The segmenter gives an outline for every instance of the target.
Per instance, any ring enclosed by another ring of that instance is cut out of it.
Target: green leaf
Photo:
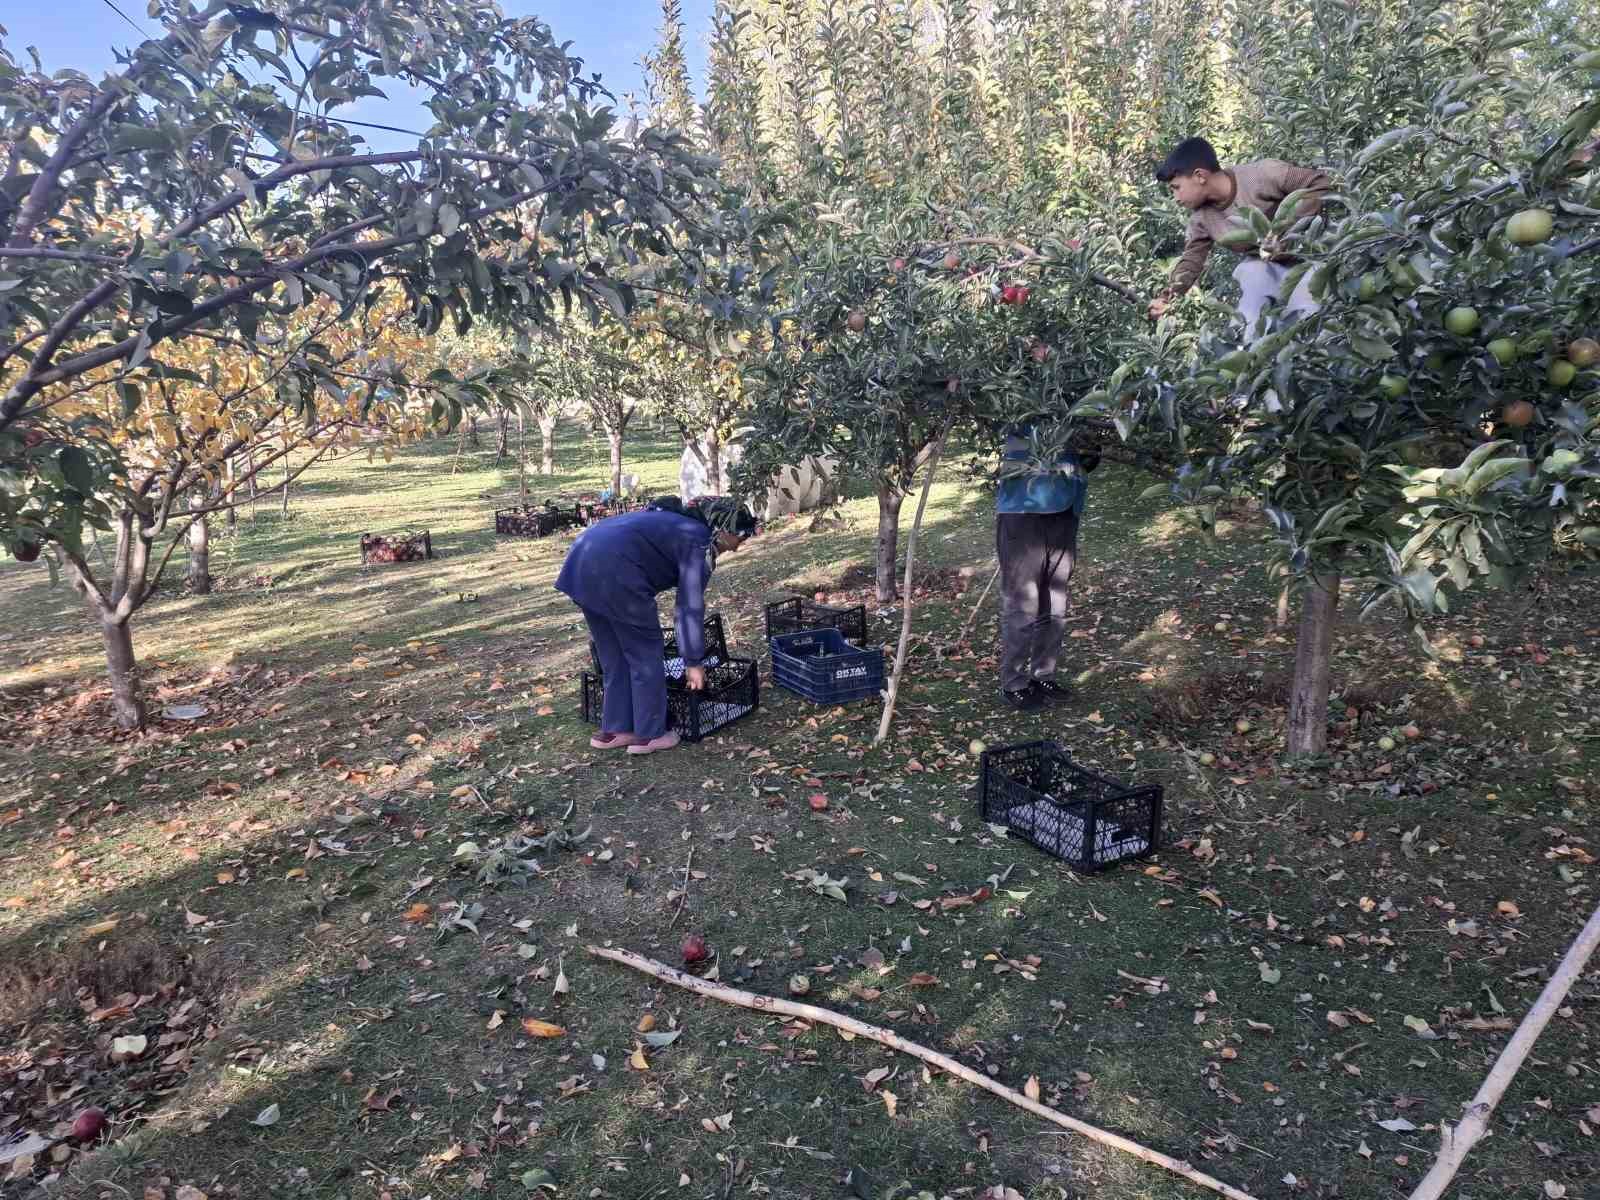
[[[1356,165],[1362,165],[1394,148],[1417,134],[1419,130],[1417,126],[1409,125],[1398,129],[1393,129],[1379,136],[1362,149],[1356,157]]]
[[[167,150],[173,147],[173,136],[158,128],[152,128],[134,125],[117,126],[111,141],[112,148],[115,153],[124,153],[143,150]]]
[[[588,286],[603,298],[612,312],[619,320],[625,320],[627,316],[627,309],[620,294],[616,290],[605,284],[593,280]]]
[[[1380,339],[1353,334],[1349,337],[1351,344],[1364,358],[1374,362],[1390,360],[1396,356],[1396,351],[1389,343]]]
[[[93,469],[87,454],[78,446],[69,445],[62,448],[59,454],[58,460],[63,477],[69,485],[84,496],[92,496],[96,490]]]
[[[442,205],[438,213],[438,225],[439,231],[443,236],[448,237],[454,234],[460,226],[462,218],[460,211],[454,204],[447,203]]]
[[[1581,455],[1571,449],[1563,448],[1554,451],[1541,463],[1540,471],[1545,474],[1557,476],[1564,475],[1581,462]]]
[[[1507,476],[1530,467],[1528,460],[1518,457],[1508,457],[1491,460],[1476,469],[1463,487],[1468,494],[1475,495]]]
[[[644,1039],[651,1047],[662,1048],[670,1045],[682,1035],[682,1029],[667,1031],[654,1031],[644,1034]]]

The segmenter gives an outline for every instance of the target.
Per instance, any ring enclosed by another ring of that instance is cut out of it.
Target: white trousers
[[[1275,300],[1281,284],[1292,268],[1257,258],[1244,260],[1233,272],[1234,279],[1240,284],[1241,290],[1238,311],[1244,319],[1247,332],[1254,332],[1259,317],[1269,301]],[[1316,311],[1319,306],[1309,291],[1311,273],[1307,272],[1295,287],[1284,310],[1286,314],[1302,314]]]

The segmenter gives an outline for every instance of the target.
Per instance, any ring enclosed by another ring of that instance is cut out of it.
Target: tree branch
[[[775,1013],[808,1022],[827,1024],[917,1058],[943,1072],[986,1091],[1030,1113],[1090,1139],[1177,1174],[1230,1200],[1251,1200],[1249,1194],[1176,1159],[1120,1135],[1089,1124],[1033,1099],[946,1055],[906,1039],[887,1029],[817,1006],[750,992],[691,976],[633,952],[590,945],[585,948],[589,954],[636,970],[669,984],[718,1001],[760,1012]]]
[[[255,277],[195,306],[189,313],[161,323],[160,338],[170,341],[202,322],[278,282],[281,278],[339,254],[354,254],[366,259],[424,240],[430,235],[417,233],[364,242],[322,247],[274,265],[273,273]],[[10,424],[25,402],[45,387],[131,355],[141,338],[132,334],[121,341],[86,352],[36,376],[31,372],[18,381],[0,403],[0,428]],[[514,207],[542,193],[543,189],[522,192],[499,202],[474,210],[463,220],[475,220]],[[114,291],[117,283],[101,284]]]
[[[113,256],[88,254],[41,247],[8,247],[0,248],[0,259],[41,259],[82,262],[98,265],[121,266],[125,260]]]
[[[41,170],[19,210],[7,246],[14,249],[26,246],[35,228],[45,215],[52,194],[79,144],[93,131],[116,104],[128,96],[114,84],[133,82],[144,68],[136,63],[125,74],[107,83],[88,109],[71,128],[61,135],[54,153]]]

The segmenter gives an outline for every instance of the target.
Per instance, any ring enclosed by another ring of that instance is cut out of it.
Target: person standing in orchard
[[[1065,637],[1069,582],[1077,555],[1078,530],[1087,495],[1087,474],[1098,466],[1099,456],[1062,452],[1052,469],[1028,469],[1034,427],[1024,426],[1009,431],[1002,452],[1002,472],[997,495],[996,543],[1001,585],[1001,700],[1011,708],[1024,712],[1067,701],[1069,693],[1055,678]]]
[[[1148,316],[1155,321],[1200,278],[1213,247],[1223,235],[1242,226],[1244,209],[1252,207],[1274,219],[1282,202],[1294,192],[1304,192],[1296,207],[1298,220],[1316,215],[1334,182],[1326,172],[1270,158],[1223,169],[1213,146],[1204,138],[1194,137],[1177,144],[1155,173],[1157,180],[1169,186],[1177,202],[1191,213],[1184,251],[1170,273],[1168,285],[1149,305]],[[1228,248],[1249,256],[1232,272],[1242,288],[1238,309],[1248,332],[1252,332],[1261,313],[1298,260],[1284,253],[1261,258],[1259,246],[1235,245]],[[1309,293],[1309,278],[1301,278],[1284,309],[1289,314],[1312,312],[1318,306]]]
[[[668,704],[663,641],[655,599],[660,592],[676,588],[675,627],[685,666],[685,683],[691,691],[705,687],[705,590],[720,554],[735,552],[757,529],[749,510],[726,498],[704,497],[685,507],[673,496],[639,512],[607,518],[590,527],[572,543],[554,586],[578,605],[587,624],[605,682],[601,731],[590,739],[595,749],[626,749],[631,754],[646,754],[676,747],[681,737],[667,728]]]

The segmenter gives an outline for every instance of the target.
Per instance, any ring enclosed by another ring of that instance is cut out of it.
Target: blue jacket
[[[675,622],[677,637],[686,665],[700,665],[704,656],[704,592],[712,570],[712,531],[698,520],[667,511],[648,510],[606,518],[579,535],[568,552],[554,586],[582,607],[618,623],[658,629],[656,594],[676,588]]]
[[[1087,482],[1085,472],[1076,454],[1069,449],[1058,460],[1059,470],[1002,477],[997,494],[997,512],[1001,514],[1050,514],[1072,511],[1081,515],[1086,502]],[[1029,458],[1028,436],[1032,428],[1025,427],[1008,435],[1002,453],[1004,460],[1025,461]]]

